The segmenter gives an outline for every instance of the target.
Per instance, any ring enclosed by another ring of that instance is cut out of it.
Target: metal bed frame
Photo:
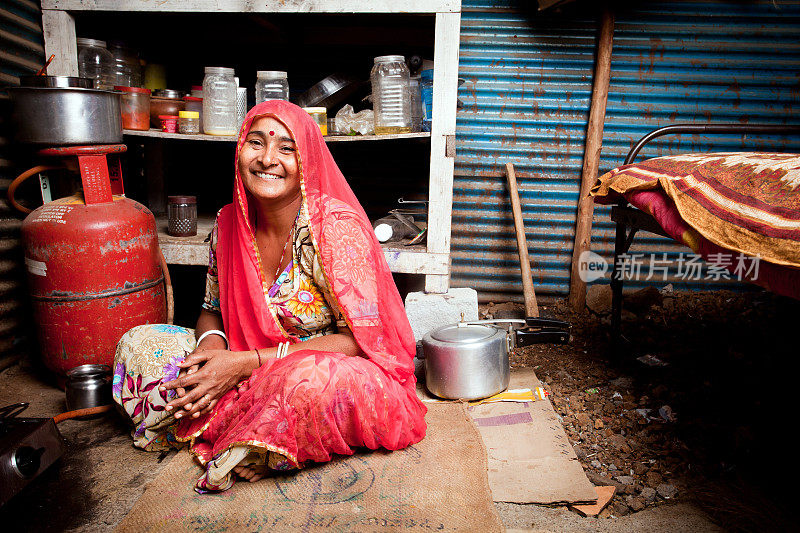
[[[638,230],[643,230],[670,238],[652,216],[631,206],[623,200],[611,208],[611,220],[616,223],[616,230],[612,274],[610,283],[612,291],[612,311],[611,322],[613,343],[617,345],[621,332],[621,321],[623,281],[620,270],[619,256],[627,253]],[[800,125],[753,125],[743,124],[731,125],[723,124],[701,125],[679,124],[662,127],[652,131],[640,139],[631,149],[625,158],[624,165],[632,164],[640,151],[648,142],[665,135],[689,133],[696,134],[704,133],[723,134],[800,134]]]

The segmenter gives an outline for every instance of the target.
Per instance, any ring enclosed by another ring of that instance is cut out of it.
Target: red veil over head
[[[303,109],[286,101],[272,100],[257,105],[248,113],[241,127],[236,152],[237,159],[253,120],[259,116],[272,115],[283,123],[295,139],[301,180],[301,188],[309,215],[312,240],[321,260],[325,277],[356,340],[366,356],[388,375],[401,383],[413,378],[414,338],[402,303],[382,251],[366,215],[328,149],[318,126]],[[233,203],[224,207],[219,214],[217,253],[221,311],[231,350],[244,350],[274,346],[286,340],[295,341],[283,329],[268,304],[254,234],[251,202],[236,165]]]

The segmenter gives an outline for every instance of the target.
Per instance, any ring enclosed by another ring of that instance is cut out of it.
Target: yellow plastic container
[[[302,109],[304,109],[315,121],[320,128],[323,136],[325,136],[328,134],[327,121],[327,109],[324,107],[306,107]]]

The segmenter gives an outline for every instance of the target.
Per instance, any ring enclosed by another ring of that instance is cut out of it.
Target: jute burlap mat
[[[432,404],[427,415],[428,433],[423,441],[406,449],[393,452],[377,451],[336,458],[330,463],[312,466],[292,475],[264,479],[254,483],[238,482],[230,491],[214,495],[198,495],[192,487],[202,471],[190,454],[182,450],[147,487],[144,493],[115,531],[121,533],[151,531],[289,531],[368,532],[394,530],[412,531],[502,531],[501,522],[493,504],[487,478],[487,458],[482,439],[462,404]]]

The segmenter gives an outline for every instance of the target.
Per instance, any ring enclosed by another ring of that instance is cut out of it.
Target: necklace
[[[286,251],[290,243],[292,242],[295,228],[296,228],[299,217],[299,210],[290,229],[289,234],[285,243],[279,260],[277,264],[276,270],[274,275],[274,279],[273,284],[277,280],[280,273]]]

